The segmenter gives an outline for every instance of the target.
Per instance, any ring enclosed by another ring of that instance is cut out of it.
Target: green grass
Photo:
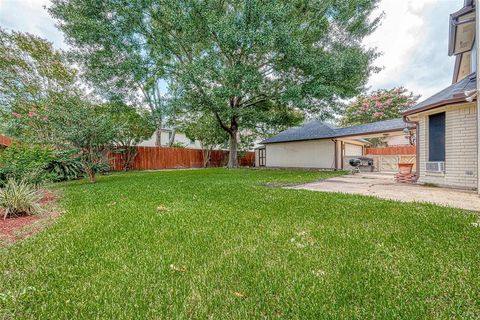
[[[478,318],[480,314],[480,227],[475,227],[478,216],[468,212],[423,204],[405,204],[368,197],[283,189],[276,186],[315,180],[336,174],[325,172],[208,169],[202,170],[119,174],[100,178],[95,186],[82,181],[61,185],[64,197],[61,204],[67,212],[54,224],[37,235],[0,250],[0,318],[69,319],[246,319],[250,318],[343,319],[373,319]]]

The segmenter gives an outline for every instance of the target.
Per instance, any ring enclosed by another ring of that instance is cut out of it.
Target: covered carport
[[[365,134],[360,134],[348,137],[351,139],[356,139],[367,140],[374,138],[390,139],[396,141],[406,140],[402,145],[378,146],[380,147],[366,146],[363,150],[363,156],[373,159],[374,163],[373,171],[378,172],[386,172],[393,173],[398,171],[398,163],[409,163],[413,164],[413,171],[416,167],[416,147],[414,144],[414,136],[407,137],[413,132],[412,128],[408,128],[408,134],[405,129],[386,132],[381,132]],[[348,154],[348,152],[345,152],[342,159],[343,165],[343,169],[349,168],[348,161],[353,157]]]
[[[414,128],[408,128],[402,118],[360,125],[337,129],[338,137],[342,139],[364,140],[374,138],[381,138],[385,140],[401,141],[402,140],[407,141],[406,136],[410,134]],[[400,157],[399,153],[406,152],[409,158],[412,158],[410,154],[416,147],[403,144],[405,145],[400,146],[372,147],[368,145],[363,149],[363,155],[374,159],[374,171],[393,172],[397,171],[397,167]],[[348,162],[352,157],[346,151],[342,153],[342,169],[349,168]],[[415,161],[414,156],[413,161]],[[407,160],[412,161],[412,159]]]

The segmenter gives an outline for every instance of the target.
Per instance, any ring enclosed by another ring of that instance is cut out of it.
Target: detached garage
[[[256,149],[256,165],[268,167],[311,168],[326,169],[349,169],[348,160],[352,158],[362,156],[364,152],[364,148],[369,143],[364,138],[379,136],[389,136],[402,135],[405,125],[402,119],[396,119],[344,128],[337,128],[324,122],[316,120],[307,123],[300,127],[291,128],[263,141],[262,146]]]
[[[271,167],[294,167],[317,168],[335,168],[335,143],[331,140],[326,139],[324,140],[316,140],[292,142],[274,143],[266,145],[266,166]]]

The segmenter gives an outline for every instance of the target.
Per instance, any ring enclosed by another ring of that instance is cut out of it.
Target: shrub
[[[22,180],[37,186],[46,181],[55,181],[53,182],[72,180],[81,178],[85,176],[85,172],[82,161],[78,157],[78,150],[74,149],[64,150],[56,150],[52,148],[37,145],[21,144],[15,144],[3,150],[0,154],[0,187],[4,185],[8,179]]]
[[[32,184],[37,185],[47,180],[51,179],[51,175],[45,169],[46,164],[47,164],[54,159],[54,153],[53,149],[35,145],[23,144],[13,144],[0,153],[0,186],[4,185],[8,179],[22,180]]]
[[[106,160],[95,165],[93,168],[95,172],[100,174],[103,175],[107,174],[109,173],[111,169],[110,166],[107,161],[108,159],[107,157]]]
[[[32,185],[26,182],[13,179],[8,179],[2,189],[0,189],[0,208],[4,208],[4,219],[8,216],[23,214],[30,214],[28,215],[39,213],[41,210],[39,203],[41,196],[37,189]]]
[[[55,158],[45,165],[45,170],[53,175],[52,180],[56,182],[61,181],[66,181],[79,179],[85,177],[85,172],[81,160],[75,156],[77,152],[76,150],[66,150],[62,151],[58,151],[55,155]]]
[[[170,147],[173,148],[186,148],[186,144],[185,144],[181,142],[175,142],[171,144]]]

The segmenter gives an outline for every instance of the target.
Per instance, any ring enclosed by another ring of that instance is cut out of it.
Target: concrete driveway
[[[359,174],[341,176],[323,180],[318,182],[304,184],[290,188],[327,192],[335,192],[373,196],[381,198],[401,201],[406,202],[427,202],[449,207],[465,209],[467,210],[480,211],[480,197],[476,192],[472,191],[424,186],[420,185],[395,183],[393,174],[375,173],[357,173]]]

